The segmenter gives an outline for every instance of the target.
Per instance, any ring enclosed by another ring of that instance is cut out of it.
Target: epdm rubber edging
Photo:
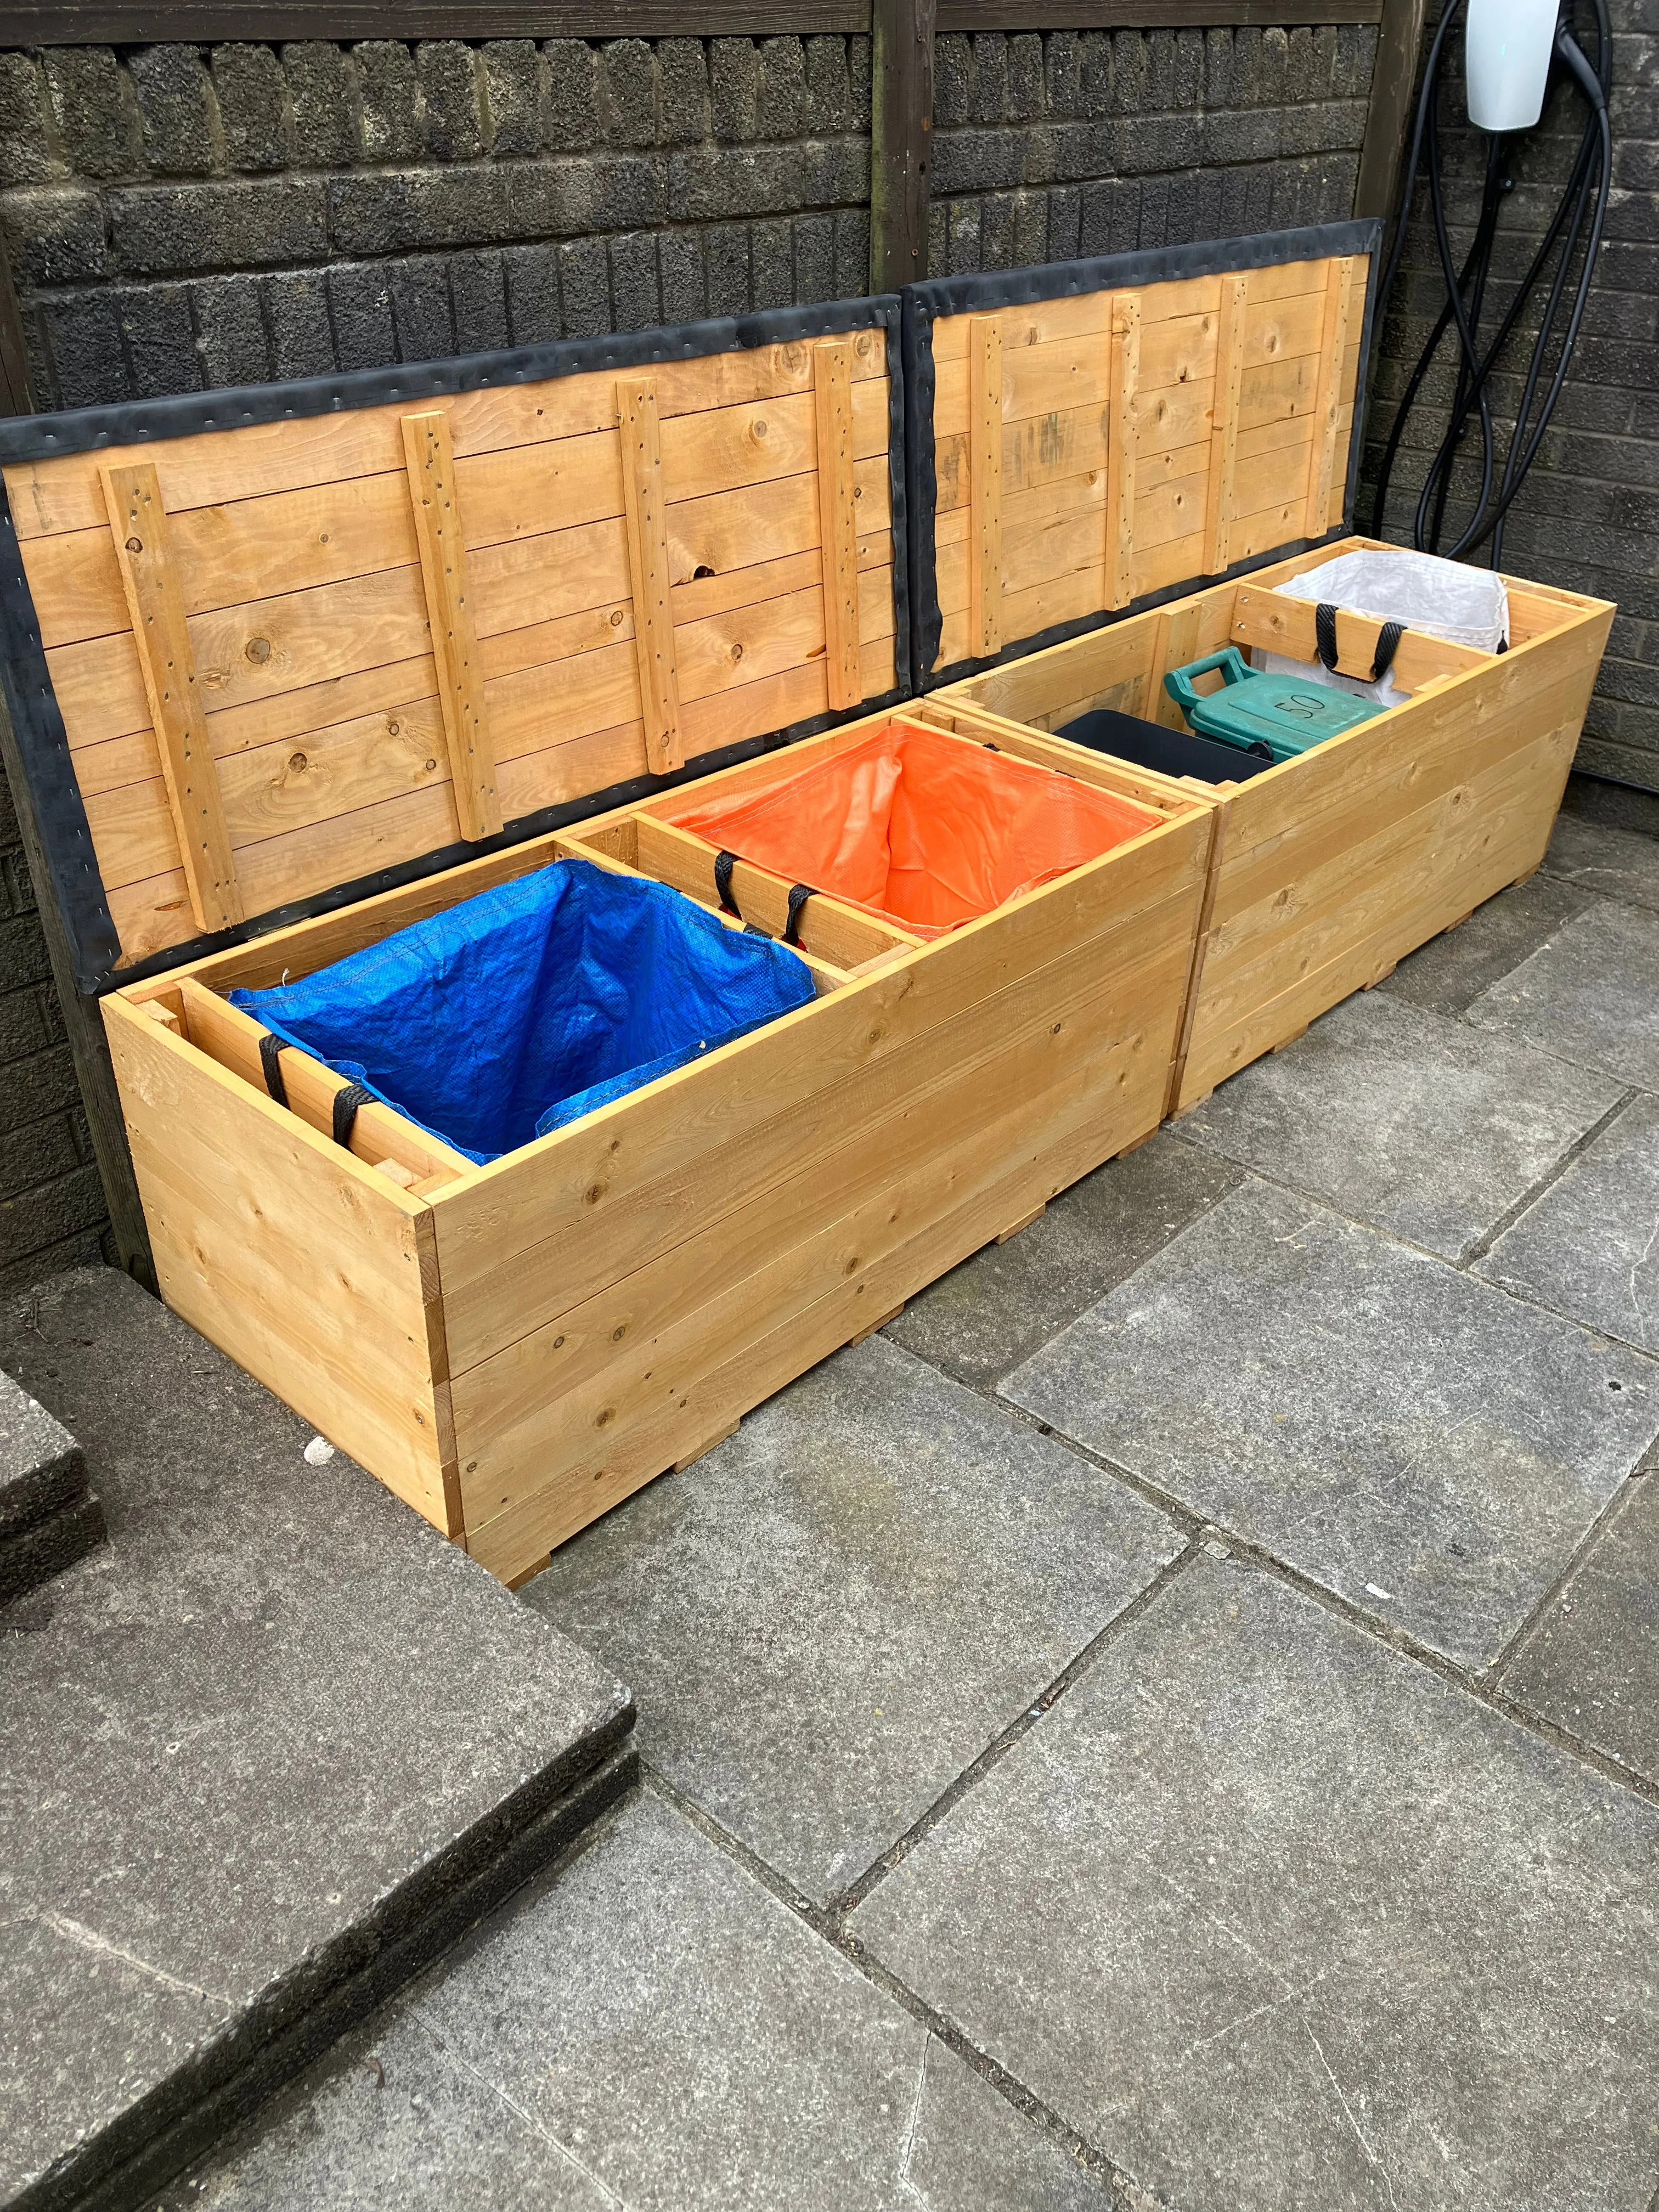
[[[919,694],[1182,597],[1212,579],[1198,575],[1117,610],[1101,610],[1011,642],[995,655],[973,658],[933,671],[944,625],[938,598],[936,556],[937,482],[933,430],[935,385],[932,325],[939,317],[1029,305],[1068,296],[1347,255],[1370,256],[1342,525],[1322,538],[1296,540],[1229,568],[1224,575],[1244,574],[1278,558],[1350,532],[1363,447],[1367,368],[1372,340],[1382,223],[1371,218],[1010,270],[933,279],[907,287],[902,297],[910,547],[909,599],[914,682]]]
[[[227,931],[198,936],[125,968],[57,700],[8,502],[0,486],[0,680],[34,805],[52,891],[64,923],[77,989],[93,995],[501,849],[895,704],[913,695],[903,365],[899,295],[781,308],[605,337],[571,339],[447,360],[0,421],[0,465],[24,465],[72,454],[601,371],[627,369],[881,328],[890,381],[889,453],[896,682],[892,690],[844,710],[714,750],[668,777],[646,776],[518,819],[491,840],[457,843],[265,913]]]

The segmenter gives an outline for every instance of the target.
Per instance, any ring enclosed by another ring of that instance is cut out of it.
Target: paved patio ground
[[[1563,817],[1548,867],[1216,1095],[759,1411],[710,1457],[647,1490],[557,1555],[523,1600],[633,1687],[647,1779],[562,1869],[517,1899],[173,2193],[179,2207],[933,2208],[933,2211],[1656,2212],[1659,2200],[1659,842],[1577,812]]]

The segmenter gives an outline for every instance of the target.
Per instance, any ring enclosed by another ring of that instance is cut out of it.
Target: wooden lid
[[[885,299],[319,381],[0,425],[10,526],[0,548],[7,692],[21,755],[83,988],[184,958],[223,932],[245,936],[630,797],[684,769],[714,767],[760,741],[903,696],[908,679],[896,301]]]
[[[1369,222],[919,285],[905,295],[913,626],[920,684],[935,684],[1099,624],[1118,612],[1287,552],[1346,525],[1357,476],[1356,398],[1362,399],[1380,225]]]

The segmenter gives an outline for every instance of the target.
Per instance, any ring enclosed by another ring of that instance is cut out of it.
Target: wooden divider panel
[[[6,466],[4,483],[124,968],[214,929],[292,905],[715,750],[889,696],[898,687],[887,327],[880,322],[811,338],[434,395],[203,431],[203,409],[178,405],[187,432]]]
[[[943,625],[935,671],[1012,649],[1062,624],[1086,621],[1326,532],[1342,522],[1370,260],[1358,252],[997,306],[951,307],[932,314],[934,583]]]

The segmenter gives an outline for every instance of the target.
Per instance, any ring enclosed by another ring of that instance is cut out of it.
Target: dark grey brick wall
[[[102,48],[0,53],[0,216],[24,307],[33,384],[40,405],[66,405],[309,374],[863,293],[868,288],[869,40],[822,38],[334,45],[159,46],[120,55]]]
[[[1553,423],[1506,527],[1500,563],[1507,573],[1592,593],[1620,605],[1577,757],[1580,769],[1659,789],[1659,0],[1613,0],[1614,179],[1603,246],[1580,338]],[[1485,328],[1494,331],[1552,217],[1577,149],[1584,104],[1564,87],[1552,97],[1537,132],[1516,146],[1512,189],[1504,204]],[[1444,300],[1426,187],[1419,186],[1398,284],[1376,354],[1359,516],[1369,528],[1376,463],[1407,377]],[[1411,422],[1390,488],[1385,534],[1409,543],[1419,492],[1449,414],[1456,357],[1446,344]],[[1485,140],[1466,126],[1447,132],[1449,232],[1459,262],[1473,236],[1484,173]],[[1524,319],[1492,385],[1500,459],[1507,447],[1537,324],[1536,310]],[[1479,487],[1479,433],[1470,435],[1455,474],[1442,549],[1450,550]],[[1442,89],[1442,112],[1461,120],[1465,112],[1459,32]]]
[[[60,1015],[9,791],[0,777],[0,1297],[32,1283],[58,1268],[95,1261],[107,1242],[104,1200]]]
[[[928,252],[933,273],[956,273],[1232,235],[1351,216],[1376,45],[1370,26],[941,37],[936,52],[934,192]]]

